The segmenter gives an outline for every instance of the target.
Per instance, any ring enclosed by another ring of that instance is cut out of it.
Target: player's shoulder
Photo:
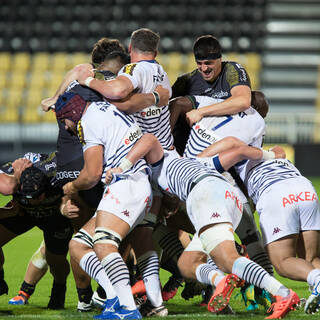
[[[130,63],[126,65],[121,69],[121,70],[119,74],[119,75],[124,74],[132,76],[134,71],[135,70],[139,70],[137,69],[141,68],[141,64],[140,67],[138,63]]]
[[[234,61],[224,61],[222,64],[222,69],[225,69],[227,71],[233,71],[237,70],[237,71],[241,70],[245,70],[245,68],[241,63]]]

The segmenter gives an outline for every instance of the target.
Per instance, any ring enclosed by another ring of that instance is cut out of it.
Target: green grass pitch
[[[27,264],[31,255],[38,247],[42,239],[41,232],[35,228],[34,229],[10,242],[4,246],[5,262],[4,268],[5,272],[5,278],[9,286],[9,292],[8,296],[4,295],[0,296],[0,319],[38,319],[42,320],[79,319],[90,319],[98,312],[82,313],[76,312],[77,296],[73,278],[71,273],[68,279],[66,302],[65,309],[60,311],[50,311],[46,309],[49,298],[52,281],[49,271],[38,285],[35,292],[31,298],[29,304],[24,306],[14,306],[8,305],[8,300],[12,297],[17,294],[21,283],[23,279]],[[264,311],[260,309],[254,312],[247,312],[244,307],[242,300],[237,294],[240,290],[238,288],[229,302],[236,314],[226,316],[210,314],[204,307],[199,307],[200,296],[194,298],[188,301],[183,300],[180,295],[181,289],[179,289],[177,295],[167,303],[169,314],[167,318],[172,319],[219,319],[217,320],[231,319],[235,320],[242,319],[265,319]],[[302,282],[297,282],[285,279],[280,279],[284,284],[297,292],[300,297],[308,297],[309,293],[307,284]],[[286,319],[320,319],[320,313],[313,315],[307,315],[301,310],[297,310],[288,314]],[[312,181],[318,193],[320,192],[320,178],[311,178]],[[168,277],[168,273],[161,271],[161,280],[164,285]],[[4,204],[7,199],[3,196],[0,200],[0,204]],[[94,288],[97,286],[93,283]]]

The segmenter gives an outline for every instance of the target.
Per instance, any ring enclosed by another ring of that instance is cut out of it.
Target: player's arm
[[[101,177],[103,169],[103,145],[95,145],[85,150],[83,155],[84,157],[84,166],[79,175],[78,178],[64,185],[63,188],[65,194],[70,194],[75,193],[81,190],[87,190],[95,186],[99,181]]]
[[[171,100],[169,104],[170,116],[170,123],[171,129],[172,131],[175,126],[175,125],[181,115],[184,119],[187,113],[193,109],[193,105],[192,101],[187,97],[189,96],[184,96],[182,97],[178,97]]]
[[[43,110],[47,112],[56,102],[59,96],[64,93],[68,86],[72,81],[76,80],[78,76],[78,71],[83,67],[80,67],[84,65],[76,65],[72,70],[68,71],[58,88],[54,95],[41,101],[41,106]],[[83,64],[88,68],[92,68],[92,64]]]
[[[280,146],[276,146],[268,151],[258,148],[249,146],[244,143],[238,139],[234,137],[226,137],[217,142],[213,144],[197,155],[197,158],[200,158],[200,161],[209,165],[213,162],[215,164],[219,162],[224,172],[229,169],[237,163],[243,160],[249,159],[250,160],[266,160],[278,158],[285,158],[285,151]]]
[[[134,88],[131,82],[127,77],[123,76],[119,76],[115,79],[109,80],[108,81],[96,79],[94,77],[94,70],[92,65],[88,64],[77,65],[77,76],[76,80],[81,84],[89,87],[97,91],[105,97],[109,99],[115,100],[119,100],[124,98],[128,96],[132,92]]]
[[[135,144],[128,153],[122,160],[119,167],[108,170],[106,174],[106,179],[105,181],[108,185],[112,180],[112,174],[117,173],[121,173],[126,171],[132,167],[140,158],[145,158],[149,164],[153,164],[161,160],[163,156],[163,149],[159,141],[154,135],[149,133],[145,133]]]
[[[134,113],[153,105],[160,107],[164,106],[168,104],[169,96],[170,95],[169,90],[160,85],[158,85],[153,93],[139,93],[131,94],[125,99],[120,101],[116,101],[112,100],[110,102],[117,106],[118,109],[124,112],[129,113]]]
[[[4,195],[11,195],[15,192],[16,192],[20,179],[21,174],[23,170],[32,165],[31,161],[27,159],[23,158],[19,158],[14,161],[11,165],[13,169],[13,174],[8,174],[4,172],[0,172],[0,193]]]
[[[188,112],[186,115],[187,120],[190,126],[199,121],[204,117],[211,116],[216,116],[231,115],[245,110],[250,107],[251,103],[251,90],[249,86],[245,85],[239,85],[232,88],[230,92],[232,96],[223,101],[218,103],[212,104],[208,106]]]

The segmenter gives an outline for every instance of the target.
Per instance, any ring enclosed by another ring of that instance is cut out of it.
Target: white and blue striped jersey
[[[106,171],[112,168],[118,167],[122,158],[126,156],[129,151],[137,141],[141,138],[142,134],[141,130],[137,123],[133,117],[122,112],[113,105],[107,102],[95,102],[90,104],[88,108],[82,117],[78,124],[78,134],[80,141],[83,145],[83,153],[89,148],[94,146],[101,145],[104,147],[104,168],[101,180],[104,183]],[[132,168],[124,172],[122,175],[129,175],[143,169],[149,169],[144,159],[140,159]]]
[[[201,177],[205,175],[217,177],[227,181],[223,176],[214,169],[206,167],[196,160],[188,158],[178,157],[176,152],[169,152],[164,153],[164,159],[160,173],[157,177],[153,177],[164,191],[170,193],[179,197],[184,202],[187,198],[189,193],[190,193],[193,182],[197,181]]]
[[[249,195],[256,204],[262,193],[271,186],[276,183],[280,181],[287,180],[291,178],[301,177],[301,173],[299,171],[289,160],[285,159],[274,159],[272,160],[263,161],[261,160],[255,161],[251,160],[246,164],[245,170],[239,171],[240,176],[246,185],[248,190]]]
[[[129,78],[134,88],[140,93],[150,93],[155,90],[156,86],[160,85],[169,90],[171,96],[172,91],[171,90],[170,82],[166,73],[161,65],[154,60],[145,60],[129,64],[123,67],[118,74],[118,76],[125,76]],[[170,122],[170,114],[168,106],[165,106],[160,108],[156,106],[151,106],[133,114],[136,120],[141,128],[143,133],[151,133],[156,136],[164,149],[169,149],[173,144],[173,137],[171,133]]]
[[[236,137],[249,145],[257,147],[261,147],[265,131],[265,122],[258,112],[254,108],[250,107],[242,112],[233,115],[214,117],[205,117],[200,121],[194,124],[191,130],[190,135],[185,148],[184,156],[193,158],[207,147],[221,139],[228,136],[232,136]],[[198,109],[212,104],[221,102],[225,100],[211,98],[206,96],[194,96]]]

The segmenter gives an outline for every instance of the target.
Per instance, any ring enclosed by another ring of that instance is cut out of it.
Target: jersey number
[[[115,111],[113,111],[114,115],[120,117],[125,123],[128,127],[131,127],[131,124],[135,123],[134,122],[134,120],[129,116],[122,113],[119,113]]]
[[[211,129],[213,131],[217,130],[218,129],[229,122],[233,119],[233,117],[229,115],[230,116],[226,116],[225,115],[226,119],[222,121]]]

